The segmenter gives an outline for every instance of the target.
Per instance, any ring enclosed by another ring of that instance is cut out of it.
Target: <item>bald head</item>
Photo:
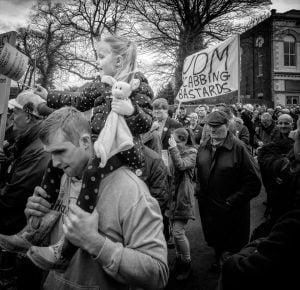
[[[281,115],[280,115],[278,119],[278,124],[281,120],[282,121],[293,123],[293,118],[288,114],[283,114]]]

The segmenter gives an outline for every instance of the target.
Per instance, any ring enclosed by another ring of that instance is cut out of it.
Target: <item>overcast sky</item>
[[[14,29],[19,25],[24,25],[26,22],[30,8],[35,1],[36,0],[0,0],[0,33],[10,31]],[[277,12],[284,12],[293,9],[300,9],[300,0],[272,0],[273,4],[271,8],[277,9]]]

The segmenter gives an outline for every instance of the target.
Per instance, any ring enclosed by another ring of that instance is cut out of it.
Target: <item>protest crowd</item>
[[[172,108],[165,98],[156,98],[145,76],[136,70],[136,49],[134,43],[120,36],[110,36],[101,40],[98,45],[99,67],[102,73],[80,93],[61,91],[49,91],[38,85],[33,89],[22,91],[8,103],[9,108],[4,145],[0,155],[1,174],[0,187],[0,289],[165,289],[171,279],[183,284],[189,279],[195,266],[186,230],[189,223],[195,222],[195,199],[199,210],[203,233],[207,245],[214,250],[215,260],[208,270],[219,274],[217,290],[274,289],[299,289],[299,268],[293,264],[300,256],[300,106],[268,108],[264,105],[236,103],[232,104],[198,105],[190,112],[184,104]],[[264,222],[250,232],[250,201],[260,194],[262,187],[266,193]],[[168,263],[168,250],[175,248],[175,259]]]

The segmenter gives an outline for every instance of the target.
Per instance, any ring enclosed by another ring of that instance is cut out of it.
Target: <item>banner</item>
[[[14,47],[8,43],[6,42],[2,48],[0,52],[0,73],[7,77],[16,81],[18,81],[23,75],[26,71],[28,63],[29,58]]]
[[[195,101],[196,100],[210,98],[222,95],[235,91],[239,89],[239,34],[222,42],[212,47],[200,51],[187,57],[184,62],[182,75],[183,79],[183,83],[176,97],[179,102]]]

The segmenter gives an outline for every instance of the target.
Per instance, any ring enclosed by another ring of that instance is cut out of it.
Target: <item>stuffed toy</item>
[[[99,167],[104,168],[109,158],[118,153],[129,149],[134,146],[133,137],[129,128],[123,116],[111,111],[108,116],[104,126],[99,135],[94,145],[95,152],[97,157],[102,159],[101,160]],[[112,86],[112,98],[127,100],[133,91],[139,87],[140,83],[139,79],[134,79],[129,83],[121,81],[116,81],[113,77],[104,75],[106,76],[102,76],[101,81],[108,84]]]

